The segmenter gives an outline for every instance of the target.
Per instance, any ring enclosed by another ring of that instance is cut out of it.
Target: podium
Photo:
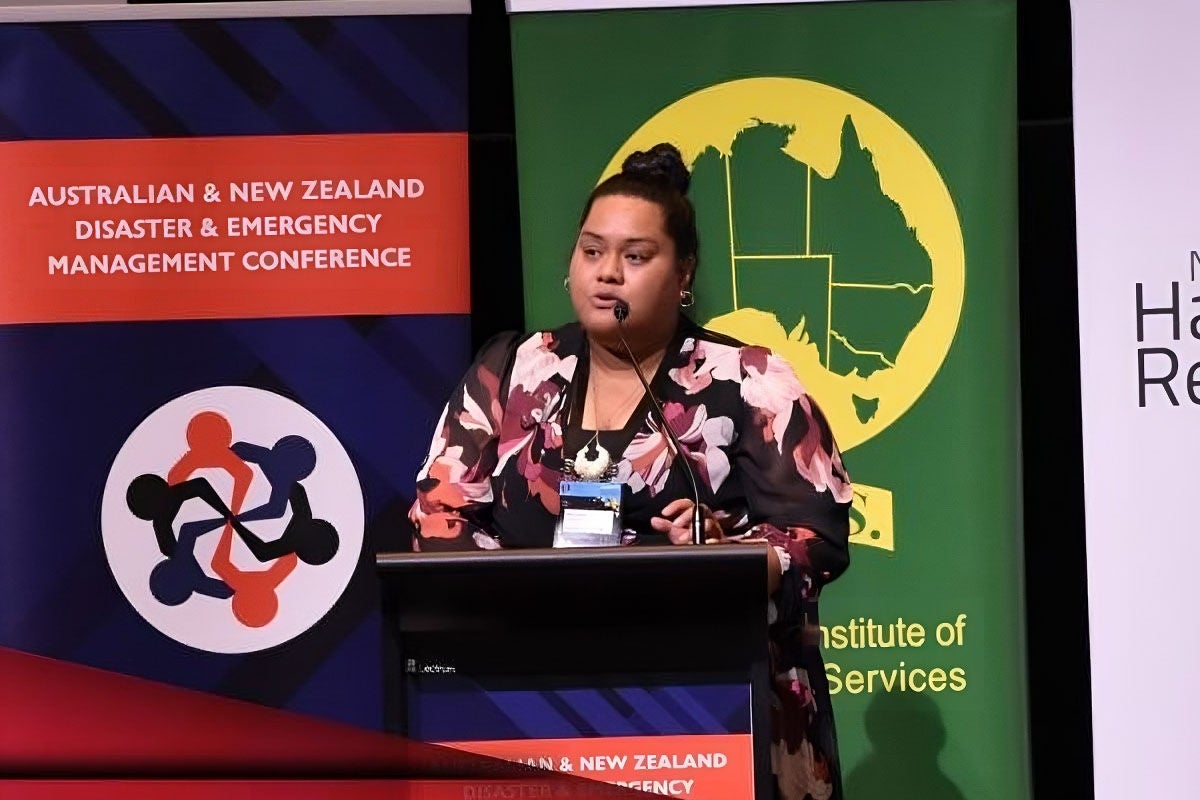
[[[619,746],[638,743],[623,761],[613,755],[602,769],[667,766],[663,783],[624,781],[628,785],[663,793],[673,775],[686,782],[688,766],[713,769],[704,734],[722,734],[711,741],[742,741],[747,756],[736,767],[750,774],[732,776],[733,761],[726,763],[722,796],[752,796],[771,797],[768,652],[767,647],[766,545],[501,550],[443,553],[382,553],[377,556],[385,625],[385,725],[392,731],[428,742],[470,741],[464,748],[496,755],[506,751],[485,747],[488,739],[553,740],[572,753],[598,753],[597,741]],[[666,756],[670,748],[654,746],[683,732],[689,753]],[[555,756],[551,768],[579,769],[595,760]],[[526,763],[544,766],[531,742]],[[699,790],[686,783],[689,796],[708,797]]]

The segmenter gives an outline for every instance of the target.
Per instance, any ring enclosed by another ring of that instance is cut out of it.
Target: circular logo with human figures
[[[227,386],[199,390],[168,402],[149,415],[129,436],[111,466],[101,508],[102,537],[110,568],[123,594],[145,620],[172,639],[202,650],[223,653],[248,653],[290,641],[319,621],[342,595],[357,565],[363,542],[364,514],[362,491],[350,457],[328,427],[302,406],[278,394],[249,387]]]

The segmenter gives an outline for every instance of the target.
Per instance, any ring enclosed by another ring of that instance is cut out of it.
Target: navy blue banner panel
[[[381,624],[374,553],[408,548],[413,484],[442,405],[469,360],[466,139],[466,15],[383,16],[49,22],[0,24],[0,244],[7,256],[0,268],[0,514],[0,646],[375,729],[382,726]]]

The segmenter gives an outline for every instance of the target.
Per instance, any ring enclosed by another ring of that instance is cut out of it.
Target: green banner
[[[997,0],[877,2],[522,14],[512,20],[527,324],[533,329],[569,320],[570,302],[561,287],[585,195],[631,151],[673,141],[691,166],[701,239],[695,317],[706,326],[784,354],[829,418],[855,485],[851,569],[822,596],[824,651],[833,694],[847,798],[1006,799],[1029,797],[1022,605],[1016,223],[1016,4]]]

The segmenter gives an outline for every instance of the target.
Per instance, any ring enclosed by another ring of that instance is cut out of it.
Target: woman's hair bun
[[[622,172],[632,177],[669,182],[681,195],[686,195],[690,184],[690,174],[679,151],[674,145],[665,142],[657,144],[647,151],[636,151],[628,156],[622,164]]]

